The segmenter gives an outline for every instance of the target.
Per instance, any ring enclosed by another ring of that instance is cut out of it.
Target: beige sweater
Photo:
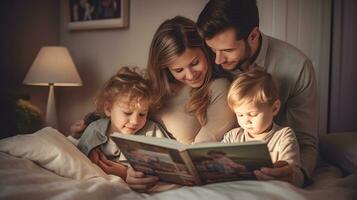
[[[217,79],[212,81],[210,88],[211,99],[210,104],[207,110],[207,123],[203,126],[201,126],[196,117],[192,114],[185,112],[185,106],[189,99],[191,88],[187,86],[183,87],[177,94],[168,99],[164,107],[153,115],[154,120],[158,122],[181,143],[190,144],[193,142],[216,141],[220,141],[223,137],[224,133],[237,126],[236,123],[236,119],[234,113],[230,110],[226,101],[226,98],[230,82],[225,79]]]
[[[263,138],[259,139],[267,142],[267,146],[273,163],[277,161],[285,161],[289,163],[293,169],[293,179],[292,183],[298,187],[302,187],[304,179],[302,172],[300,169],[301,165],[300,159],[299,146],[294,132],[291,128],[287,127],[283,127],[273,124],[272,128]],[[227,143],[245,142],[250,141],[257,140],[249,135],[244,129],[240,128],[235,128],[225,134],[222,142]]]

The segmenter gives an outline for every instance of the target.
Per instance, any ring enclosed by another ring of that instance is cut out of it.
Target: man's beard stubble
[[[253,62],[252,57],[253,59],[252,50],[248,43],[246,39],[244,39],[244,48],[245,50],[244,55],[245,57],[239,61],[239,63],[235,66],[233,70],[241,69],[239,70],[243,71],[246,71],[252,63]]]

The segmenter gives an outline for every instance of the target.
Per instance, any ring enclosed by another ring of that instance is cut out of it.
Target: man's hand
[[[80,120],[76,122],[70,127],[70,134],[73,138],[78,139],[80,138],[82,134],[86,127],[85,122],[84,124],[84,120]]]
[[[274,163],[274,168],[262,168],[259,170],[255,170],[254,173],[255,174],[257,179],[260,180],[279,180],[283,181],[292,182],[293,178],[293,170],[291,166],[285,161],[276,161],[278,162]]]
[[[138,192],[148,192],[148,190],[154,186],[158,181],[159,180],[158,177],[154,176],[146,176],[144,173],[136,171],[133,168],[129,167],[127,171],[127,174],[126,181],[130,188]]]
[[[90,112],[92,113],[88,113],[84,118],[84,119],[78,121],[73,124],[70,128],[70,135],[76,139],[79,139],[86,128],[90,123],[97,120],[101,118],[102,117],[98,114],[94,112]]]

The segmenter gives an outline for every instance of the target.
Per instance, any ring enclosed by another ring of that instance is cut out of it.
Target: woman
[[[195,24],[192,20],[178,16],[171,19],[164,21],[159,27],[154,36],[151,44],[148,62],[148,72],[149,76],[155,96],[155,106],[152,112],[152,118],[163,126],[177,141],[187,144],[210,141],[220,141],[223,137],[224,133],[234,127],[236,122],[234,113],[230,111],[226,101],[226,96],[230,82],[226,79],[217,77],[213,72],[213,59],[210,59],[207,49],[205,47],[204,42],[197,33]],[[126,181],[132,189],[139,191],[146,191],[155,184],[158,178],[150,176],[146,176],[142,173],[129,169]]]
[[[161,24],[155,34],[151,44],[148,62],[148,73],[156,99],[155,100],[156,106],[152,113],[152,118],[161,123],[172,135],[176,139],[180,142],[188,144],[195,142],[210,141],[220,141],[224,133],[231,128],[234,124],[235,119],[234,114],[230,111],[226,102],[226,95],[230,82],[226,79],[215,77],[212,72],[213,67],[212,59],[208,58],[208,52],[204,46],[204,42],[197,33],[194,22],[186,18],[178,16],[172,19],[167,20]]]

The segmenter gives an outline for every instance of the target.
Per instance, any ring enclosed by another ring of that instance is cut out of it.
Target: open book
[[[254,170],[263,167],[272,167],[272,163],[266,143],[258,141],[241,143],[201,143],[189,145],[185,145],[171,139],[132,135],[127,135],[115,133],[111,135],[113,140],[118,146],[132,167],[137,171],[141,171],[147,174],[159,176],[160,180],[177,184],[190,186],[218,182],[238,180],[255,179]]]

